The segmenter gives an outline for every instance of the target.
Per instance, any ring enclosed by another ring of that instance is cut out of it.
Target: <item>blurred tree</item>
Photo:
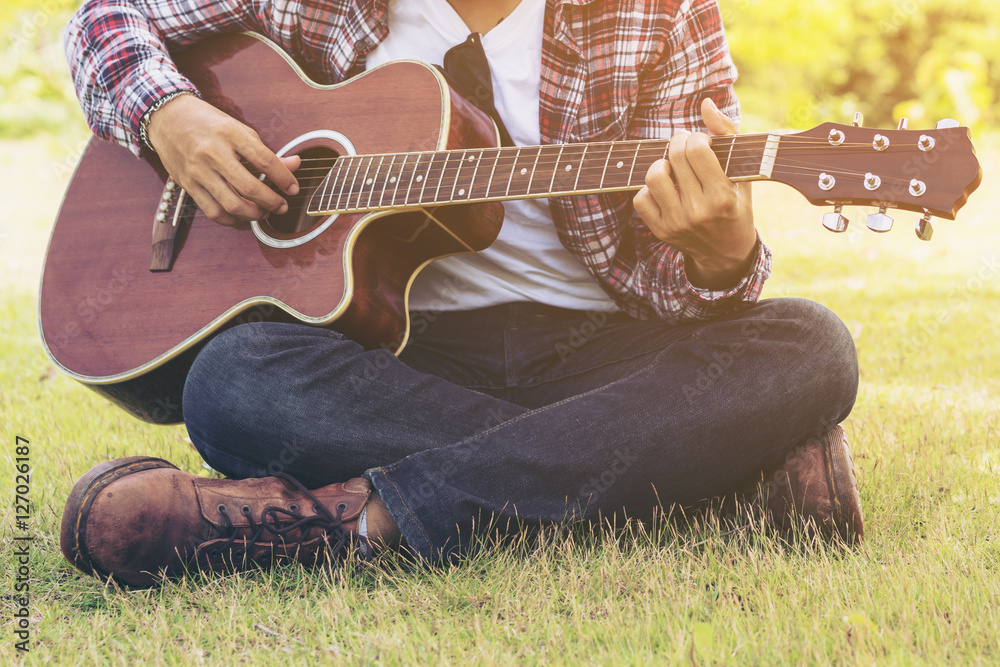
[[[79,3],[75,0],[4,0],[0,8],[0,137],[23,137],[39,134],[79,133],[82,120],[69,77],[62,46],[61,33],[72,11]]]
[[[865,112],[867,124],[884,126],[894,124],[901,115],[910,117],[913,127],[929,127],[942,117],[952,117],[977,129],[996,128],[998,120],[997,104],[1000,93],[1000,3],[991,0],[818,0],[807,4],[798,0],[720,0],[735,60],[741,72],[739,88],[751,130],[773,125],[803,129],[827,120],[851,119],[855,110]]]

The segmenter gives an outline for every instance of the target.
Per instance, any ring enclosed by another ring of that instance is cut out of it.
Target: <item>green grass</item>
[[[810,296],[832,307],[855,333],[863,374],[858,404],[846,427],[858,462],[869,537],[864,547],[847,552],[797,536],[785,540],[758,530],[726,535],[710,515],[611,532],[564,528],[507,547],[489,548],[455,566],[414,571],[390,554],[368,568],[342,564],[313,572],[292,566],[270,572],[221,577],[192,576],[151,591],[121,591],[80,575],[61,559],[57,530],[64,500],[75,478],[102,460],[136,454],[162,455],[188,471],[205,473],[182,428],[143,425],[54,370],[41,353],[34,324],[33,278],[16,284],[0,300],[0,413],[4,442],[3,617],[11,619],[13,578],[13,447],[16,434],[31,439],[32,464],[31,652],[25,662],[155,664],[365,663],[734,664],[858,663],[863,664],[987,664],[1000,662],[1000,344],[1000,272],[986,270],[1000,250],[1000,230],[992,226],[1000,195],[987,184],[953,224],[942,222],[932,244],[920,244],[908,230],[910,215],[898,214],[898,228],[886,237],[860,232],[835,237],[818,228],[819,212],[780,186],[757,187],[757,217],[777,260],[768,295]],[[988,180],[1000,165],[1000,150],[980,144]],[[9,621],[2,637],[4,658],[14,655]],[[43,228],[49,219],[37,211],[22,224]]]

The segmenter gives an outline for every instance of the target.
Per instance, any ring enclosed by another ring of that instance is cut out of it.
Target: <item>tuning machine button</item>
[[[897,129],[900,130],[907,130],[909,121],[907,117],[902,117],[899,121]]]
[[[825,228],[832,232],[839,233],[846,232],[849,224],[849,220],[842,213],[844,207],[839,205],[835,207],[834,212],[824,214],[822,222]]]
[[[867,226],[873,231],[883,233],[890,231],[893,225],[894,219],[887,214],[887,207],[881,207],[878,212],[868,216],[867,221]]]
[[[932,217],[930,213],[926,213],[916,224],[915,233],[918,238],[923,241],[929,241],[933,238],[934,229],[932,223]]]
[[[863,127],[864,117],[863,113],[859,111],[855,113],[853,123],[853,127]]]
[[[939,121],[936,125],[936,129],[940,130],[943,129],[948,129],[960,127],[960,123],[956,120],[948,118]]]

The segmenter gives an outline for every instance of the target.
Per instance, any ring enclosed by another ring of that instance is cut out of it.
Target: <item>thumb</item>
[[[739,127],[735,121],[723,113],[711,98],[705,98],[702,102],[701,106],[702,118],[711,135],[715,136],[737,134],[739,131]]]

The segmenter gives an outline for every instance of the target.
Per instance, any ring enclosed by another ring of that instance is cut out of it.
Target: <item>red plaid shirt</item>
[[[702,130],[699,101],[710,95],[722,110],[736,119],[740,110],[731,86],[736,76],[715,0],[547,0],[543,49],[539,117],[542,141],[552,143],[670,137],[677,129]],[[137,154],[140,120],[157,100],[172,92],[195,89],[173,66],[166,52],[216,32],[250,30],[266,35],[293,56],[316,82],[340,82],[364,70],[366,55],[388,35],[387,0],[89,0],[71,21],[67,33],[67,52],[74,79],[89,125],[97,135],[120,142]],[[551,212],[561,240],[626,312],[638,317],[658,316],[673,321],[714,316],[758,299],[770,271],[770,252],[760,241],[753,267],[737,287],[719,292],[695,289],[686,278],[682,253],[654,237],[633,211],[628,193],[551,198]]]

